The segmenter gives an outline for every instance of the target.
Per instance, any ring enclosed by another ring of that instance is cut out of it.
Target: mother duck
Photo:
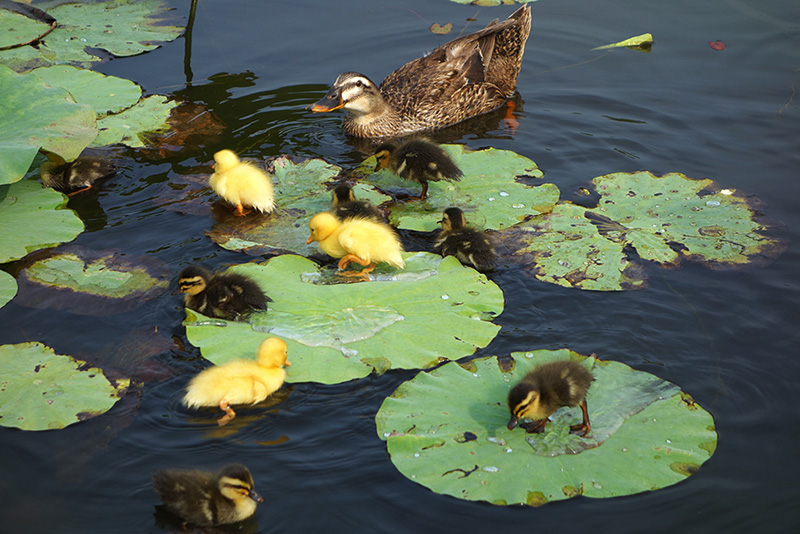
[[[365,75],[354,72],[343,73],[336,80],[326,96],[309,108],[315,112],[325,112],[343,108],[349,112],[344,120],[343,127],[346,133],[358,137],[396,137],[419,131],[436,129],[452,125],[502,106],[514,92],[531,23],[530,5],[518,9],[502,22],[492,21],[484,29],[458,38],[407,64],[390,74],[377,86]]]

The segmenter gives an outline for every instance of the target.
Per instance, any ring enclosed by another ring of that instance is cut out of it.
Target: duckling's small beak
[[[264,500],[262,496],[253,490],[248,491],[248,497],[258,503],[262,503]]]
[[[306,244],[310,245],[314,240],[313,236],[311,236],[307,239]]]
[[[518,424],[520,420],[518,416],[512,415],[507,425],[507,429],[509,430],[513,430]]]
[[[289,367],[287,366],[291,366],[291,364],[287,359],[284,364],[284,366]]]
[[[445,221],[444,219],[442,219],[436,222],[439,224],[443,224]]]
[[[307,108],[308,109],[313,112],[327,112],[336,110],[344,107],[345,103],[342,98],[338,95],[338,91],[335,90],[330,92],[323,98],[314,104]]]

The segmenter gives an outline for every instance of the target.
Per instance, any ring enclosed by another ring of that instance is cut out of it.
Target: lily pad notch
[[[481,357],[461,365],[453,361],[404,383],[384,402],[375,418],[379,437],[385,441],[392,461],[402,474],[436,492],[468,500],[480,500],[501,505],[526,504],[535,506],[580,495],[598,498],[628,495],[662,488],[679,482],[694,474],[715,450],[717,437],[712,416],[673,384],[617,362],[599,360],[564,349],[513,353],[509,358]],[[569,433],[569,425],[581,421],[580,408],[563,408],[555,413],[543,434],[527,434],[520,428],[510,431],[505,427],[509,417],[506,399],[509,390],[526,372],[545,362],[568,359],[575,360],[591,370],[595,378],[586,398],[593,429],[585,438]]]

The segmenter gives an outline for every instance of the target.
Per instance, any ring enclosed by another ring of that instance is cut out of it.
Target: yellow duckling
[[[225,425],[237,415],[229,405],[240,405],[255,404],[264,400],[280,388],[286,378],[286,372],[282,367],[291,365],[287,358],[287,344],[279,338],[267,338],[258,348],[256,361],[236,360],[206,369],[193,378],[190,382],[183,400],[184,404],[191,408],[219,406],[227,414],[217,421],[220,426]]]
[[[422,189],[420,196],[415,198],[421,200],[427,197],[428,181],[459,181],[463,173],[444,150],[436,144],[424,139],[412,139],[398,146],[391,144],[384,144],[379,147],[375,154],[377,161],[374,171],[376,172],[383,168],[388,168],[398,176],[422,184]]]
[[[340,270],[344,270],[350,262],[355,262],[367,268],[354,275],[365,276],[374,269],[377,263],[387,263],[401,270],[406,266],[402,257],[403,249],[398,237],[388,225],[364,219],[357,218],[340,221],[330,212],[323,212],[316,215],[309,222],[310,234],[307,244],[317,241],[324,252],[335,258],[341,258],[337,265]]]
[[[341,221],[355,217],[369,219],[381,223],[385,223],[382,213],[377,208],[367,201],[356,199],[351,187],[345,184],[337,186],[333,191],[332,202],[334,215]]]
[[[273,185],[268,175],[262,170],[251,163],[240,161],[236,154],[230,150],[221,150],[214,155],[215,163],[215,171],[210,178],[210,185],[217,194],[229,203],[236,205],[236,214],[240,216],[246,215],[249,211],[244,211],[244,206],[252,207],[262,213],[270,213],[274,208],[274,194]]]
[[[225,466],[215,473],[199,470],[164,469],[156,471],[152,478],[154,490],[170,512],[181,518],[184,522],[198,526],[214,526],[235,523],[246,519],[254,514],[258,503],[263,502],[263,498],[254,491],[254,483],[250,472],[244,465],[233,463]]]
[[[439,222],[442,226],[442,231],[437,235],[434,247],[434,252],[443,256],[454,256],[464,265],[470,266],[481,272],[493,270],[497,257],[494,246],[485,233],[467,226],[462,210],[456,207],[452,207],[444,210],[443,217]]]
[[[507,428],[512,431],[517,425],[523,428],[529,433],[543,433],[549,417],[562,406],[581,406],[583,420],[581,424],[570,426],[570,432],[585,436],[591,430],[586,403],[586,393],[594,379],[591,373],[578,363],[567,360],[561,360],[540,365],[525,375],[520,382],[511,389],[508,396],[508,404],[511,415]],[[526,423],[520,423],[521,418],[527,418],[533,420]]]
[[[212,276],[210,272],[197,265],[185,268],[179,275],[178,284],[180,292],[184,293],[184,302],[186,307],[208,316],[229,320],[238,320],[242,315],[257,310],[267,310],[267,302],[272,302],[256,282],[245,276],[237,273],[217,273]]]

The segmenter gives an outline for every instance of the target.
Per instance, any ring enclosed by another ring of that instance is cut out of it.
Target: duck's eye
[[[364,85],[360,80],[359,80],[357,80],[355,84],[357,88],[358,87],[360,88],[365,86]]]

